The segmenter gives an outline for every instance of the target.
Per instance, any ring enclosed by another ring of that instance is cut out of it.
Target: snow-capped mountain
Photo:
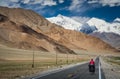
[[[119,24],[118,19],[114,21],[111,23],[105,21],[101,19],[96,18],[92,18],[87,22],[86,22],[90,27],[93,26],[94,26],[98,29],[95,31],[100,32],[105,32],[109,33],[110,32],[115,33],[120,35],[120,22]]]
[[[113,22],[110,23],[103,20],[102,19],[94,18],[89,19],[88,21],[83,24],[76,21],[71,18],[61,15],[59,15],[55,17],[47,18],[50,22],[57,24],[65,28],[66,29],[74,30],[82,32],[96,37],[99,38],[105,42],[106,42],[112,46],[118,49],[120,49],[120,43],[118,43],[120,40],[120,18],[116,18]]]
[[[74,30],[83,32],[84,33],[89,34],[93,32],[102,32],[100,33],[104,32],[111,33],[115,33],[120,35],[120,18],[116,18],[112,23],[107,22],[101,19],[96,18],[92,18],[85,23],[83,24],[76,21],[71,18],[64,16],[59,14],[59,15],[55,17],[47,18],[50,22],[54,23],[63,27],[66,29]]]
[[[88,34],[92,33],[98,29],[94,26],[90,26],[86,23],[84,23],[79,31],[84,33]]]
[[[120,18],[117,18],[113,21],[115,22],[119,22],[120,24]]]
[[[81,28],[82,24],[70,18],[59,14],[58,16],[49,18],[45,18],[47,19],[51,22],[61,26],[65,28],[66,29],[75,30],[79,31]]]

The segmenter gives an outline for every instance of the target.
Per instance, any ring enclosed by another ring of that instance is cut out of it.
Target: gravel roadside
[[[105,78],[108,79],[120,79],[120,66],[113,64],[111,64],[104,60],[104,58],[102,58],[100,59],[101,63],[102,69],[105,75]]]

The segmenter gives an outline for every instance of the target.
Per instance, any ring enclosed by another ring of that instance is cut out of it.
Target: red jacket
[[[89,64],[91,65],[94,65],[95,63],[93,59],[92,58]]]

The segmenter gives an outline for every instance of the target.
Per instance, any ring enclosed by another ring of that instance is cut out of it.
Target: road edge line
[[[98,62],[99,66],[99,79],[101,79],[101,69],[100,58],[99,59],[99,64]]]

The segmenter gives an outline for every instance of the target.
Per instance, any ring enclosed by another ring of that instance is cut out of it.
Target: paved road
[[[71,68],[65,69],[61,71],[54,73],[53,73],[39,77],[33,78],[31,79],[99,79],[99,72],[98,68],[99,70],[98,66],[99,58],[96,58],[95,62],[96,68],[95,74],[90,73],[88,70],[88,63],[87,63],[80,65],[75,66]],[[102,74],[101,77],[102,75],[101,79],[105,79],[104,73],[101,71]]]

